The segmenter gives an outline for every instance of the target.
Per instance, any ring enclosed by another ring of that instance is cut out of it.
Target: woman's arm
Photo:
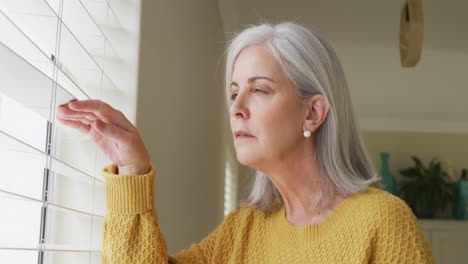
[[[92,138],[102,152],[112,160],[112,164],[104,168],[102,173],[105,178],[106,186],[106,202],[108,211],[105,218],[102,250],[103,264],[140,263],[151,264],[158,263],[208,263],[212,256],[214,244],[217,242],[223,227],[219,227],[199,243],[187,249],[172,257],[167,255],[167,246],[159,227],[153,200],[154,194],[153,185],[156,172],[154,166],[150,166],[149,155],[136,127],[119,111],[106,103],[99,100],[84,100],[80,101],[72,101],[58,107],[57,118],[62,124],[76,129]]]
[[[223,228],[222,224],[198,244],[194,244],[188,249],[184,250],[173,256],[168,256],[166,242],[160,230],[158,219],[153,200],[153,184],[155,176],[155,169],[152,165],[149,173],[142,175],[121,176],[116,174],[117,167],[114,163],[103,169],[102,173],[106,180],[107,212],[104,227],[104,235],[102,247],[102,256],[103,264],[146,263],[144,264],[177,263],[209,263],[212,257],[215,245],[219,242],[219,238]]]

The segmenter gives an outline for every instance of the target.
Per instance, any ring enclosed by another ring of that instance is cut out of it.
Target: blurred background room
[[[0,263],[101,263],[100,255],[105,204],[105,193],[101,169],[110,162],[89,139],[81,137],[77,132],[55,124],[55,107],[72,99],[100,99],[121,110],[140,132],[156,168],[155,199],[159,222],[171,254],[198,242],[222,222],[225,215],[239,207],[248,194],[253,172],[237,162],[228,119],[223,83],[225,45],[236,32],[251,24],[293,21],[312,29],[331,43],[343,65],[366,146],[387,190],[405,200],[412,208],[437,260],[441,264],[467,263],[468,252],[468,177],[464,170],[468,165],[468,2],[460,0],[391,1],[263,0],[174,0],[169,1],[131,0],[0,0],[0,169]]]

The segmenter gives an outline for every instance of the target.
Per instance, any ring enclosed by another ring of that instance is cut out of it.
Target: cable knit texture
[[[166,243],[159,227],[157,214],[153,201],[153,185],[155,174],[154,165],[147,175],[116,176],[117,168],[116,164],[111,164],[103,169],[102,173],[106,181],[107,205],[108,210],[105,220],[102,254],[104,264],[143,263],[147,264],[160,263],[214,263],[218,264],[231,263],[267,263],[272,264],[283,263],[393,263],[436,263],[411,210],[401,199],[377,188],[370,187],[367,192],[351,196],[335,208],[330,216],[321,223],[298,227],[293,226],[285,219],[285,206],[275,212],[267,213],[251,208],[239,209],[227,215],[223,222],[210,234],[198,243],[172,256],[168,256]]]

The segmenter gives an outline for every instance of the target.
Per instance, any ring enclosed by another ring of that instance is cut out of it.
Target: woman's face
[[[231,88],[230,123],[238,160],[242,164],[261,171],[288,157],[296,149],[304,144],[303,132],[306,107],[298,101],[295,88],[284,73],[280,64],[263,45],[251,45],[244,49],[239,55],[235,63],[232,79]],[[240,130],[250,133],[252,137],[239,136],[235,134]]]

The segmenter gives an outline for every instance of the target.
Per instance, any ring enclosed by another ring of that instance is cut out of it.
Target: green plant
[[[407,179],[401,183],[400,193],[402,197],[412,208],[416,216],[423,218],[432,218],[435,213],[439,210],[444,210],[453,199],[454,197],[454,184],[447,172],[443,170],[441,162],[435,158],[431,160],[427,169],[416,156],[411,156],[412,160],[415,162],[415,166],[398,171]]]

